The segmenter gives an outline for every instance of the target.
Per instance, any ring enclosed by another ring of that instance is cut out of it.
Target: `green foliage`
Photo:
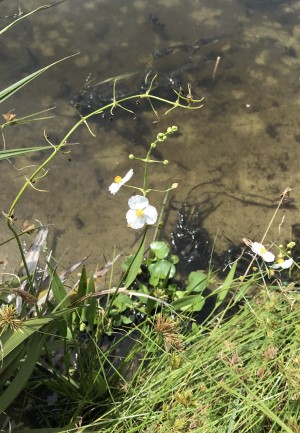
[[[142,240],[138,249],[136,253],[131,260],[126,273],[125,276],[125,281],[124,285],[127,289],[133,283],[137,276],[140,270],[141,265],[143,260],[144,254],[146,235],[146,229],[145,231]]]
[[[151,315],[156,313],[157,309],[171,309],[188,313],[192,313],[196,311],[201,311],[205,303],[204,290],[209,287],[209,277],[203,272],[197,271],[190,274],[188,280],[188,284],[179,291],[178,283],[172,279],[176,274],[176,265],[178,262],[178,257],[174,255],[170,254],[170,248],[166,242],[162,241],[155,241],[150,244],[151,258],[145,259],[142,269],[136,270],[136,279],[132,288],[135,288],[135,294],[134,298],[120,293],[112,303],[114,307],[113,313],[114,317],[112,323],[116,326],[133,322],[135,319],[135,315],[146,314]],[[132,262],[133,257],[127,257],[122,265],[122,269],[126,271]],[[137,295],[143,293],[153,297],[146,299]],[[166,300],[169,306],[167,307],[159,301]]]
[[[136,433],[147,430],[159,433],[179,431],[213,433],[225,432],[254,433],[270,432],[279,433],[294,433],[298,429],[300,416],[299,393],[299,364],[300,294],[287,287],[283,290],[266,289],[261,288],[260,293],[228,318],[216,321],[214,317],[205,322],[204,326],[194,324],[192,332],[184,334],[185,350],[172,352],[164,351],[151,343],[154,337],[150,332],[143,334],[142,347],[151,347],[152,352],[147,352],[142,360],[144,365],[132,379],[121,396],[109,407],[106,412],[83,431],[100,431],[104,433]],[[184,430],[174,429],[184,424]]]
[[[56,264],[46,263],[41,281],[37,278],[36,270],[24,252],[13,221],[13,215],[25,192],[67,143],[72,134],[83,124],[89,130],[88,119],[118,107],[127,111],[126,102],[139,98],[148,100],[156,116],[153,101],[163,102],[171,108],[166,113],[178,107],[191,110],[202,107],[193,104],[179,92],[176,101],[170,101],[151,94],[154,84],[154,78],[147,91],[119,100],[115,98],[119,76],[114,78],[113,102],[85,116],[79,114],[79,120],[62,138],[57,146],[46,138],[48,145],[41,147],[0,151],[0,160],[39,150],[52,149],[51,153],[37,169],[29,176],[5,215],[9,229],[18,245],[23,264],[22,277],[0,283],[0,325],[1,345],[0,411],[6,411],[24,389],[40,396],[45,389],[55,391],[59,399],[56,408],[60,417],[61,431],[98,431],[112,433],[150,431],[160,432],[191,431],[199,420],[207,424],[195,426],[198,431],[245,431],[262,432],[266,424],[270,431],[291,433],[289,426],[299,414],[299,410],[290,403],[298,392],[298,359],[291,360],[299,338],[298,316],[292,313],[296,299],[286,308],[288,296],[260,299],[250,308],[245,308],[227,320],[226,313],[230,307],[241,301],[256,278],[241,283],[235,279],[236,262],[232,267],[226,279],[213,293],[215,300],[214,311],[227,301],[228,293],[233,294],[217,323],[212,313],[200,326],[193,322],[190,328],[188,318],[202,310],[212,288],[210,276],[201,271],[191,273],[186,284],[176,280],[177,256],[171,254],[170,248],[165,241],[153,241],[150,245],[149,256],[145,258],[147,225],[137,251],[126,258],[122,266],[123,275],[117,288],[98,289],[94,273],[88,274],[83,266],[79,281],[72,286],[58,273]],[[169,162],[151,159],[151,150],[178,130],[176,126],[167,128],[166,133],[158,133],[145,158],[130,156],[145,163],[143,187],[133,187],[145,196],[151,191],[166,192],[176,188],[177,183],[162,191],[149,189],[147,183],[148,167],[158,162],[165,165]],[[0,91],[0,102],[5,100],[58,62],[54,62]],[[4,128],[37,120],[36,114],[17,119],[13,116],[0,126],[3,133]],[[279,406],[284,407],[289,417],[276,412]],[[281,348],[280,356],[273,356],[272,347]],[[33,11],[1,30],[0,34],[28,15]],[[185,327],[182,331],[180,313],[184,313]],[[250,430],[244,428],[244,419],[250,420]],[[51,424],[51,414],[46,405],[47,421]],[[257,381],[261,363],[265,369]],[[84,416],[82,428],[75,423]],[[107,348],[104,343],[108,334],[110,338]],[[289,348],[284,347],[286,340],[291,342]],[[35,253],[39,257],[41,244]]]
[[[237,264],[237,260],[232,266],[229,273],[226,278],[223,284],[219,287],[217,291],[217,295],[216,308],[218,308],[224,300],[232,286]]]

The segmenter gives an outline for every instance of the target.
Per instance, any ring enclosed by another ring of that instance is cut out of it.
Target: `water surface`
[[[56,144],[76,121],[77,116],[69,101],[83,89],[87,78],[101,80],[120,74],[154,68],[164,73],[193,62],[198,65],[186,75],[183,85],[191,84],[194,97],[205,97],[204,107],[198,111],[173,111],[164,118],[163,107],[159,109],[160,123],[153,123],[156,119],[151,110],[136,108],[136,116],[124,115],[112,122],[96,119],[89,124],[97,138],[93,138],[82,125],[72,139],[79,144],[73,147],[71,155],[61,154],[50,164],[48,175],[35,186],[48,192],[27,191],[15,212],[19,227],[26,220],[50,225],[49,249],[66,265],[88,254],[90,264],[102,266],[116,252],[130,252],[140,234],[126,227],[125,216],[129,194],[125,189],[113,198],[107,188],[117,174],[125,174],[131,166],[136,172],[134,183],[141,183],[141,168],[127,160],[129,152],[144,157],[148,145],[159,132],[174,124],[178,126],[179,133],[160,147],[158,156],[171,162],[168,167],[154,166],[152,184],[161,189],[177,181],[180,187],[170,197],[172,206],[167,213],[166,233],[173,229],[176,212],[192,187],[201,184],[193,193],[193,199],[209,213],[202,223],[216,243],[216,251],[223,251],[232,243],[240,243],[243,237],[260,240],[274,211],[274,204],[287,186],[292,188],[293,208],[282,210],[269,233],[268,240],[281,243],[292,238],[292,226],[298,222],[299,184],[299,77],[300,1],[254,0],[192,0],[180,1],[112,0],[67,0],[55,7],[37,13],[7,32],[0,40],[2,56],[0,82],[2,88],[37,69],[60,58],[79,52],[77,56],[54,67],[1,106],[2,114],[14,109],[19,117],[55,105],[54,119],[5,129],[6,149],[44,144],[43,131],[47,131],[51,140]],[[32,168],[20,168],[43,161],[45,153],[30,158],[14,160],[15,165],[1,161],[1,210],[5,213]],[[11,1],[0,2],[1,26],[6,25],[11,19],[6,17],[18,13],[18,4],[24,13],[44,3],[40,1]],[[178,44],[193,44],[198,40],[207,41],[195,52],[180,49],[165,57],[157,59],[153,53]],[[8,244],[1,248],[0,257],[15,265],[18,261],[15,247]],[[3,241],[10,236],[2,216],[0,237]],[[215,60],[219,56],[221,60],[216,75],[212,77]],[[163,197],[153,197],[153,203],[159,206]]]

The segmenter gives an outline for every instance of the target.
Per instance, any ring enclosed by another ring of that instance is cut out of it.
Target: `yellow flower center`
[[[262,246],[260,249],[261,256],[262,255],[266,253],[266,248]]]
[[[116,176],[114,179],[115,183],[120,183],[122,181],[122,177],[120,176]]]
[[[277,261],[278,264],[282,264],[284,261],[284,259],[283,258],[279,258]]]
[[[143,216],[144,212],[144,210],[142,209],[139,209],[135,210],[136,215],[139,217]]]

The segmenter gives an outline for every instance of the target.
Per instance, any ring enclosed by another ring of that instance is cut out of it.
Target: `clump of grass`
[[[300,294],[288,285],[284,291],[275,286],[267,290],[263,288],[251,301],[247,301],[230,319],[223,319],[220,323],[217,316],[204,325],[193,325],[191,330],[184,336],[185,350],[163,351],[162,346],[158,349],[153,343],[155,339],[155,331],[143,334],[145,347],[151,347],[151,351],[143,359],[144,365],[127,385],[126,389],[108,410],[89,428],[93,431],[116,433],[151,432],[199,432],[203,433],[232,432],[244,433],[283,432],[294,433],[299,431],[300,408],[299,404],[300,392]]]

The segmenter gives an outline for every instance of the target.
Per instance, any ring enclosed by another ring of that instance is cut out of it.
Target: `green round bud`
[[[167,135],[164,135],[163,139],[161,140],[164,141],[168,138]]]
[[[173,132],[173,131],[172,127],[168,127],[167,129],[167,133],[170,134],[174,133]]]
[[[157,146],[156,143],[151,143],[150,147],[151,145],[151,148],[155,148]]]
[[[178,131],[178,127],[176,126],[172,126],[172,130],[173,132],[177,132]]]
[[[168,160],[164,160],[163,163],[165,165],[166,165],[170,162]]]
[[[163,141],[164,139],[165,134],[163,133],[159,133],[157,136],[157,140],[159,141]]]
[[[135,158],[133,154],[130,154],[129,157],[129,159],[133,160]]]

